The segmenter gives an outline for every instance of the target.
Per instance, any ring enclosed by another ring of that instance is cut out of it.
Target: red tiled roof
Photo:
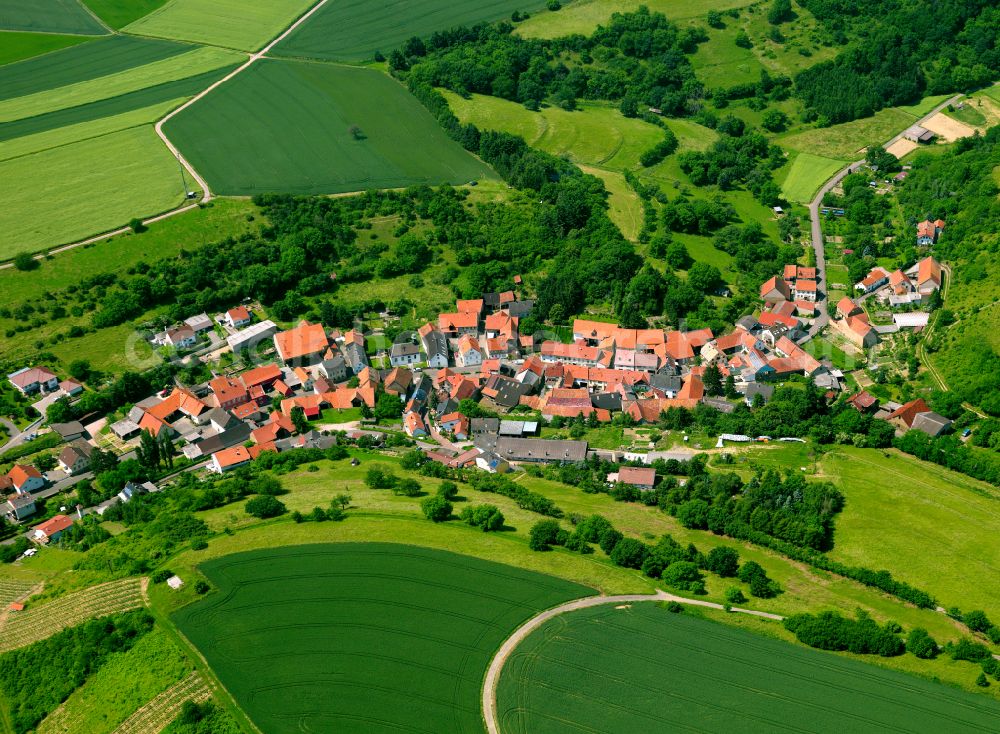
[[[286,362],[321,353],[329,347],[329,340],[322,324],[312,324],[303,320],[298,326],[290,330],[277,333],[274,338],[275,344],[282,359]]]
[[[31,478],[41,478],[42,474],[33,466],[29,465],[16,464],[7,474],[7,476],[15,487],[19,488]]]
[[[898,419],[902,421],[907,427],[911,427],[918,414],[928,412],[931,410],[929,406],[922,398],[918,398],[903,405],[888,416],[888,420]]]
[[[246,447],[239,445],[213,453],[213,457],[221,469],[250,461],[252,457]]]
[[[278,365],[273,363],[251,369],[245,372],[240,376],[244,384],[248,388],[252,388],[256,386],[269,385],[281,377],[282,371]]]
[[[227,316],[234,322],[238,322],[247,320],[250,318],[250,314],[247,308],[241,305],[231,309],[227,312]]]
[[[636,467],[621,467],[618,472],[618,482],[623,483],[639,486],[652,486],[655,482],[656,472],[654,468]]]
[[[72,526],[73,522],[72,518],[65,515],[59,514],[34,527],[34,530],[42,532],[46,537],[50,537],[56,533],[61,532]]]

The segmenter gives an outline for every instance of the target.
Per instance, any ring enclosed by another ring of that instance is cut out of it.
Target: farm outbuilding
[[[919,125],[913,125],[902,134],[904,138],[913,142],[927,144],[933,141],[935,137],[935,133]]]

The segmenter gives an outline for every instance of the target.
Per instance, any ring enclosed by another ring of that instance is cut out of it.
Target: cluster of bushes
[[[480,472],[472,472],[467,475],[467,480],[472,487],[478,491],[499,494],[514,500],[518,507],[539,514],[559,518],[563,516],[563,512],[552,500],[517,483],[503,475]]]
[[[893,657],[903,654],[906,647],[900,635],[901,629],[897,623],[890,622],[880,627],[867,613],[858,609],[856,619],[851,619],[834,612],[821,612],[817,614],[799,614],[788,617],[784,620],[784,626],[793,633],[800,642],[819,649],[838,651],[847,651],[858,654],[873,654],[885,657]]]
[[[24,734],[35,729],[38,724],[114,654],[127,651],[152,628],[155,620],[144,610],[118,614],[88,621],[78,626],[61,631],[43,640],[0,656],[0,690],[4,695],[11,728],[17,734]]]

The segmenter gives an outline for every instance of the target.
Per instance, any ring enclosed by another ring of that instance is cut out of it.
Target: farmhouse
[[[240,381],[230,377],[221,376],[213,379],[209,382],[209,386],[214,396],[216,406],[226,411],[245,403],[250,399],[246,386]]]
[[[23,368],[7,376],[9,381],[22,395],[29,395],[43,391],[51,391],[58,388],[59,382],[55,374],[43,367]]]
[[[855,285],[855,289],[867,294],[876,290],[889,282],[889,272],[880,266],[877,266],[871,269],[867,276]]]
[[[275,334],[274,342],[276,350],[280,359],[287,364],[313,364],[321,361],[324,355],[329,349],[330,342],[322,324],[312,324],[307,321],[303,320],[293,329]]]
[[[934,258],[929,256],[918,262],[910,271],[913,272],[916,285],[916,291],[923,296],[929,295],[934,292],[940,289],[942,282],[942,269],[940,264]]]
[[[538,463],[575,463],[585,461],[587,455],[588,445],[586,441],[520,438],[501,436],[497,438],[495,454],[509,462]]]
[[[847,296],[845,296],[838,302],[837,309],[837,313],[840,318],[846,318],[857,314],[862,313],[863,309]]]
[[[924,144],[929,144],[934,140],[935,134],[931,131],[919,125],[914,125],[903,132],[903,138],[912,142]]]
[[[775,276],[764,282],[760,289],[760,297],[766,303],[776,303],[780,301],[784,301],[791,300],[791,292],[787,283],[781,277]]]
[[[656,476],[656,472],[654,468],[650,467],[621,467],[617,473],[610,475],[615,477],[612,481],[618,484],[627,484],[644,491],[648,491],[654,488]]]
[[[927,246],[934,245],[937,241],[939,236],[946,226],[945,220],[938,219],[933,221],[927,220],[918,223],[916,236],[918,245]]]

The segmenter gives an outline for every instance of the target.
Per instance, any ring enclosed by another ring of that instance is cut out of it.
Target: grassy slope
[[[161,628],[156,628],[145,636],[128,652],[116,654],[38,726],[38,734],[71,734],[85,731],[89,734],[106,734],[112,731],[132,713],[185,675],[192,666]]]
[[[83,36],[65,35],[57,35],[46,33],[16,32],[10,32],[3,35],[3,43],[0,47],[0,65],[13,63],[86,42],[91,39]]]
[[[221,680],[260,728],[278,734],[330,728],[331,719],[356,730],[409,730],[471,733],[482,731],[478,699],[483,674],[497,646],[516,626],[537,612],[567,600],[593,594],[593,589],[512,567],[409,545],[368,543],[344,545],[312,545],[265,550],[218,559],[202,567],[221,592],[182,610],[173,620],[202,651]]]
[[[488,168],[448,138],[427,111],[399,83],[376,71],[324,64],[265,60],[168,122],[165,130],[220,194],[242,194],[278,190],[300,193],[331,193],[422,184],[459,183],[491,174]],[[355,140],[348,128],[359,126],[364,137]],[[262,99],[270,100],[265,108],[259,106]]]
[[[643,604],[627,608],[601,607],[576,612],[547,623],[524,642],[504,670],[498,690],[498,709],[509,734],[554,734],[572,729],[608,731],[674,730],[680,722],[697,730],[786,731],[785,722],[809,720],[808,731],[836,734],[843,731],[882,730],[900,727],[915,730],[983,731],[1000,712],[997,703],[850,660],[713,623],[690,614],[672,614],[655,605]],[[621,675],[623,660],[628,660],[628,676]]]
[[[278,35],[315,3],[311,0],[213,0],[210,7],[199,0],[170,0],[172,1],[127,26],[125,30],[133,34],[175,39],[220,46],[246,51],[256,50]]]
[[[0,29],[6,30],[93,35],[107,34],[107,29],[76,0],[31,0],[27,3],[23,0],[0,0]]]
[[[0,178],[16,183],[0,213],[0,229],[6,233],[4,245],[0,249],[0,258],[8,258],[23,250],[35,250],[82,238],[97,232],[107,231],[123,225],[132,217],[153,215],[178,205],[184,198],[176,162],[154,133],[152,126],[143,126],[0,163]]]
[[[462,26],[470,27],[478,23],[507,19],[513,11],[534,11],[544,5],[544,0],[423,0],[409,0],[405,3],[373,2],[369,0],[341,0],[326,5],[312,18],[276,47],[276,55],[330,60],[361,61],[370,60],[378,50],[387,54],[413,36],[426,37],[441,29]]]
[[[120,29],[164,5],[167,0],[83,0],[87,7],[111,28]]]
[[[1000,591],[995,584],[985,582],[1000,575],[1000,549],[995,541],[994,529],[1000,519],[1000,492],[986,484],[893,452],[886,454],[840,447],[822,460],[822,468],[847,497],[846,507],[838,520],[833,558],[874,569],[887,568],[896,576],[936,595],[944,606],[958,606],[963,609],[983,608],[993,617],[1000,617]]]
[[[837,160],[803,152],[796,155],[781,185],[783,196],[790,201],[800,203],[805,203],[811,200],[820,187],[834,174],[846,165],[847,161]]]

